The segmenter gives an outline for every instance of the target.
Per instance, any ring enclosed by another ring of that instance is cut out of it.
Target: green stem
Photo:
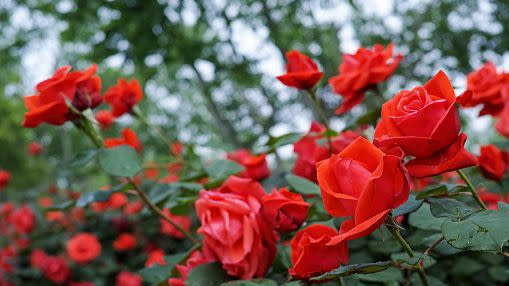
[[[97,148],[101,148],[103,145],[103,140],[99,133],[97,132],[92,123],[87,117],[80,113],[79,116],[81,117],[75,121],[74,124],[78,129],[82,130]]]
[[[328,117],[326,116],[325,112],[322,107],[319,99],[314,89],[308,89],[307,92],[310,97],[310,98],[314,105],[316,110],[317,110],[323,124],[326,127],[327,131],[326,137],[328,142],[329,148],[329,154],[332,154],[332,142],[330,137],[329,130],[330,130]]]
[[[412,249],[406,240],[402,237],[399,229],[394,223],[392,217],[389,216],[386,221],[386,225],[388,229],[396,240],[397,240],[404,249],[409,256],[410,257],[414,257],[415,255]],[[421,283],[422,286],[428,286],[428,284],[424,269],[421,263],[419,263],[417,269],[418,273]]]
[[[150,209],[159,216],[163,219],[169,223],[179,231],[196,245],[200,245],[200,241],[193,236],[189,232],[184,229],[178,224],[164,214],[161,209],[159,209],[156,205],[151,202],[149,198],[143,190],[130,178],[128,178],[129,181],[132,185],[134,189],[138,194],[139,196]]]
[[[482,209],[486,210],[487,208],[483,201],[480,198],[475,188],[469,179],[464,172],[460,169],[456,171],[463,180],[464,180],[471,193],[473,197]]]

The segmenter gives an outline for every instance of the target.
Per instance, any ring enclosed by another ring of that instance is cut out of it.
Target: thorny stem
[[[433,243],[424,253],[424,255],[426,255],[430,254],[433,249],[441,243],[444,239],[444,238],[442,235],[438,240]]]
[[[406,240],[402,237],[399,229],[394,223],[392,217],[389,216],[386,221],[385,223],[388,229],[396,240],[397,240],[407,253],[410,257],[414,257],[415,255],[412,249]],[[428,286],[428,284],[424,269],[421,263],[419,263],[417,269],[418,273],[421,283],[422,286]]]
[[[483,201],[480,198],[475,188],[469,179],[464,172],[460,169],[458,169],[457,172],[459,175],[465,182],[471,193],[473,197],[482,209],[486,210],[487,208]]]
[[[187,231],[164,214],[156,205],[151,202],[149,198],[143,190],[130,178],[128,178],[128,180],[132,185],[134,189],[138,194],[139,196],[149,208],[163,219],[169,223],[179,231],[196,245],[200,245],[200,241],[193,236]]]
[[[316,91],[313,89],[306,89],[307,93],[310,97],[313,103],[321,118],[322,123],[323,123],[327,130],[326,138],[327,138],[329,150],[329,154],[332,154],[332,143],[329,132],[330,129],[329,124],[329,120],[321,106],[319,99],[316,94]]]

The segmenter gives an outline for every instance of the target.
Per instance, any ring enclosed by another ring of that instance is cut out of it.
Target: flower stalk
[[[476,189],[473,185],[470,180],[466,175],[461,169],[458,169],[457,172],[459,176],[463,179],[470,191],[472,195],[475,200],[479,205],[482,209],[486,210],[487,208],[486,206],[479,196]]]

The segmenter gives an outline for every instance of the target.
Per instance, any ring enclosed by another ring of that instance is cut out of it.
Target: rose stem
[[[469,179],[462,170],[458,169],[457,172],[462,179],[464,180],[472,195],[476,201],[480,206],[482,209],[486,210],[487,208],[483,201],[480,198],[475,188]]]
[[[396,240],[397,240],[407,253],[409,257],[413,257],[415,256],[413,251],[408,243],[401,235],[399,228],[395,225],[394,226],[393,220],[391,216],[389,216],[386,221],[386,225],[388,229]],[[418,274],[421,282],[421,285],[426,286],[428,286],[428,284],[426,276],[423,267],[420,262],[419,262],[417,270],[418,270]]]

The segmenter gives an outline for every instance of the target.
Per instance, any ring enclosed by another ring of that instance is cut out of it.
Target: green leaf
[[[205,170],[208,176],[213,179],[218,179],[223,180],[232,175],[242,172],[244,169],[244,167],[233,161],[227,160],[218,160],[216,161],[215,161],[211,164],[205,167]]]
[[[391,259],[396,263],[400,264],[402,267],[407,268],[414,268],[419,266],[417,265],[422,262],[424,263],[424,267],[426,268],[431,266],[435,264],[436,262],[437,261],[430,256],[418,252],[414,252],[415,257],[409,257],[409,255],[405,252],[401,252],[403,253],[397,253],[391,254]]]
[[[404,280],[402,272],[399,269],[395,268],[389,268],[375,273],[363,274],[359,274],[355,275],[355,277],[361,280],[369,282],[378,282],[389,283],[397,281],[400,282]],[[396,283],[395,285],[400,285]]]
[[[96,157],[98,153],[97,149],[91,149],[93,150],[82,151],[84,152],[79,152],[73,159],[71,165],[71,167],[81,167],[85,165],[95,158]]]
[[[379,272],[385,270],[393,265],[392,261],[384,261],[386,262],[366,263],[349,265],[340,267],[334,270],[328,272],[324,274],[310,279],[312,281],[321,281],[339,278],[339,277],[344,276],[355,274],[363,274]]]
[[[443,217],[448,218],[454,221],[459,221],[468,216],[480,210],[471,207],[461,202],[454,199],[448,198],[430,198],[428,200],[430,204],[431,213],[436,217]]]
[[[276,148],[287,145],[292,144],[297,141],[302,137],[302,133],[289,133],[276,137],[274,137],[270,138],[267,144],[269,147],[267,151],[267,153],[269,153],[273,152]]]
[[[301,177],[296,176],[292,174],[288,174],[285,178],[288,183],[293,190],[302,194],[309,195],[320,195],[320,187],[316,184],[313,182]]]
[[[398,216],[403,215],[414,212],[415,211],[420,208],[420,207],[423,203],[423,201],[419,200],[417,200],[415,195],[411,193],[407,201],[402,205],[392,211],[393,218]]]
[[[199,265],[193,268],[189,273],[185,283],[188,286],[215,286],[220,285],[225,282],[230,281],[231,279],[222,268],[220,264],[216,262]]]
[[[109,174],[114,176],[129,177],[133,176],[142,170],[141,166],[140,161],[136,152],[133,148],[126,146],[120,146],[115,148],[101,149],[99,152],[99,163],[102,169]]]
[[[221,284],[221,286],[278,286],[277,282],[273,280],[267,279],[254,279],[252,280],[237,280],[226,282]]]
[[[448,219],[442,218],[437,218],[432,215],[429,204],[423,204],[418,210],[414,212],[409,215],[409,224],[420,229],[427,230],[433,230],[440,231],[442,223]]]
[[[165,256],[166,265],[161,265],[157,264],[152,266],[141,269],[138,273],[142,276],[143,280],[151,284],[158,283],[165,281],[170,277],[173,270],[175,266],[185,259],[190,253],[190,251],[185,252],[167,256]]]
[[[415,197],[419,200],[421,200],[430,197],[438,197],[463,191],[467,188],[467,187],[463,185],[445,184],[441,184],[443,185],[436,185],[428,187],[422,191],[418,193],[417,197]]]

